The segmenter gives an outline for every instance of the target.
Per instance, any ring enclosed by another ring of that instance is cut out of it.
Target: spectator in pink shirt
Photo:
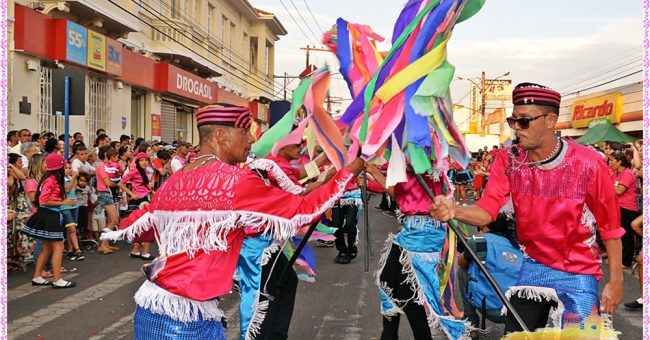
[[[621,214],[621,226],[625,229],[625,233],[622,239],[622,262],[624,267],[631,267],[635,249],[635,234],[631,226],[632,221],[639,215],[638,208],[638,203],[636,195],[636,177],[630,168],[631,164],[624,152],[617,150],[611,153],[609,157],[609,166],[614,172],[614,184],[616,192],[618,196],[618,201]]]
[[[128,205],[130,211],[136,210],[149,203],[150,199],[149,197],[153,187],[153,183],[146,170],[149,166],[150,161],[148,155],[144,152],[139,152],[135,158],[135,167],[130,170],[122,179],[118,184],[122,191],[126,192],[130,197]],[[132,245],[132,250],[129,257],[138,258],[145,260],[152,260],[149,250],[152,239],[144,239],[142,240],[135,240]],[[127,183],[131,183],[131,188],[127,188]],[[142,252],[140,252],[140,244],[142,244]]]

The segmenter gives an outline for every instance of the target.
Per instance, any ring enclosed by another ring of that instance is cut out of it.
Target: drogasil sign
[[[206,99],[210,101],[214,101],[212,94],[212,88],[208,84],[204,84],[198,81],[181,74],[176,74],[176,89],[186,92],[188,92]]]
[[[218,101],[217,96],[218,88],[216,84],[189,72],[169,64],[159,62],[156,66],[156,88],[161,91],[170,93],[195,100],[204,103],[210,104]]]
[[[623,98],[620,92],[613,93],[601,96],[589,98],[574,102],[571,109],[571,126],[574,128],[585,128],[589,126],[590,121],[597,119],[608,119],[611,124],[619,124],[622,111]]]

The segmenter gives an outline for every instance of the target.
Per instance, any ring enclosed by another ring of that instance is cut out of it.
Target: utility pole
[[[287,72],[284,72],[283,85],[284,83],[284,101],[286,101],[287,97]]]
[[[485,107],[486,103],[486,93],[485,89],[486,84],[485,71],[482,71],[481,80],[481,106],[482,128],[482,135],[485,135],[487,131],[486,126],[487,128],[486,109]]]
[[[310,51],[315,51],[330,52],[330,50],[329,49],[319,48],[314,47],[316,46],[310,47],[308,44],[308,46],[300,48],[300,50],[305,50],[306,52],[306,68],[308,68],[310,64]]]

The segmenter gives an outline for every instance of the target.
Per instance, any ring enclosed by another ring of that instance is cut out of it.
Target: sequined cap
[[[557,92],[545,86],[533,83],[527,83],[521,83],[516,86],[513,91],[512,101],[514,105],[527,105],[531,104],[538,105],[551,106],[559,109],[561,100],[561,95]]]

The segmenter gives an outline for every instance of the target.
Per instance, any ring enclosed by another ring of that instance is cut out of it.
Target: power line
[[[306,0],[303,0],[309,12],[317,26],[321,32],[323,34],[324,34],[324,30],[323,30],[318,22],[315,17],[308,4]]]
[[[113,0],[108,0],[110,3],[119,8],[123,11],[129,14],[154,30],[180,45],[191,51],[189,47],[167,33],[154,26],[134,13],[126,10],[125,8],[118,4]],[[254,87],[266,93],[269,89],[262,88],[254,84],[232,72],[224,68],[222,68],[217,64],[210,60],[206,60],[209,62],[228,73],[237,78],[241,80],[245,83]],[[202,46],[201,47],[210,53],[223,61],[221,57],[214,53],[213,53],[208,49]],[[272,86],[272,92],[276,89]],[[160,17],[157,18],[160,19]]]
[[[185,33],[182,27],[171,18],[167,17],[162,13],[158,11],[150,5],[142,2],[138,2],[137,5],[142,8],[156,18],[164,22],[185,37],[191,41],[199,45],[204,49],[224,62],[231,63],[243,69],[251,68],[250,64],[246,65],[237,63],[232,60],[227,61],[222,57],[212,52],[208,49],[202,46],[202,41],[197,38]],[[247,62],[230,48],[226,49],[223,41],[216,39],[217,41],[221,42],[223,48],[233,54],[241,60]],[[189,20],[187,16],[182,16],[185,22],[190,25],[195,25],[202,27],[200,23]],[[263,86],[267,84],[262,81],[253,77],[253,79]],[[171,10],[170,5],[160,2],[161,5]],[[264,71],[257,67],[253,68],[264,75]],[[187,14],[187,12],[183,11],[179,8],[177,10],[182,13]],[[277,85],[281,87],[283,85],[274,80]],[[158,15],[154,14],[153,12],[157,13]],[[151,25],[147,23],[150,27]]]
[[[295,4],[293,0],[290,0],[291,3],[296,10],[296,11],[298,15],[301,19],[307,28],[312,34],[314,37],[316,42],[319,42],[323,39],[319,39],[316,35],[312,30],[310,26],[304,18],[302,14]]]
[[[286,11],[287,13],[308,41],[313,44],[313,42],[308,36],[297,21],[290,12],[282,0],[280,0],[280,2]]]
[[[572,72],[565,74],[554,83],[559,83],[560,86],[555,86],[561,88],[566,86],[567,82],[575,76],[580,75],[592,70],[597,67],[608,64],[611,61],[623,59],[631,57],[633,55],[639,55],[639,48],[633,48],[614,55],[609,58],[593,63],[591,63]]]
[[[634,59],[627,60],[622,63],[617,65],[612,68],[609,68],[603,71],[599,71],[593,75],[589,75],[575,82],[571,85],[558,88],[558,91],[565,91],[569,90],[573,88],[584,86],[579,84],[581,84],[588,81],[593,80],[594,77],[598,77],[610,73],[617,71],[629,65],[639,63],[642,61],[642,57],[634,57]],[[635,68],[642,65],[638,65],[633,67]]]
[[[613,82],[626,78],[635,74],[637,74],[643,72],[642,68],[641,70],[636,71],[606,82],[601,83],[593,86],[576,91],[569,93],[565,93],[561,95],[563,96],[567,96],[571,95],[578,94],[581,92],[593,89]]]
[[[582,87],[588,87],[594,84],[610,79],[615,76],[622,74],[625,74],[631,71],[642,67],[642,65],[632,65],[623,69],[617,70],[612,70],[617,73],[607,75],[607,73],[612,73],[610,72],[605,73],[601,76],[595,78],[588,82],[583,82],[583,84],[571,87],[563,90],[559,90],[559,92],[571,92],[576,90]]]

